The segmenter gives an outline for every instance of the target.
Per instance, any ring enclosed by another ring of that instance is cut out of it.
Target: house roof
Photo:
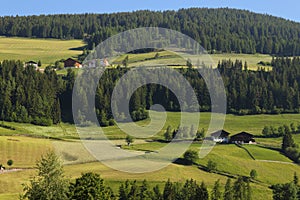
[[[26,64],[37,64],[37,63],[33,61],[28,61],[30,62],[26,62]]]
[[[211,134],[211,136],[218,137],[227,137],[231,134],[230,133],[224,130],[219,130]]]
[[[71,61],[75,62],[80,63],[80,62],[74,59],[70,58],[69,58],[63,62],[70,61]]]
[[[246,132],[241,132],[235,135],[231,136],[231,140],[249,140],[253,139],[254,135],[251,134]]]

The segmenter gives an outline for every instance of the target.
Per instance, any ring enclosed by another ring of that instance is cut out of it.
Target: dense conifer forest
[[[291,56],[300,55],[300,25],[298,23],[267,15],[257,14],[247,11],[224,8],[218,9],[193,8],[174,11],[169,11],[157,12],[144,10],[128,13],[100,14],[52,15],[28,16],[9,16],[0,18],[0,35],[7,36],[68,39],[84,39],[87,43],[90,49],[109,37],[122,31],[140,27],[161,27],[176,30],[188,35],[197,41],[206,49],[213,52],[262,53],[267,54]]]
[[[59,76],[51,69],[47,68],[44,73],[37,72],[33,67],[28,67],[24,68],[23,63],[16,61],[3,61],[0,66],[0,104],[1,118],[8,121],[29,122],[36,124],[48,125],[62,121],[72,122],[72,92],[75,79],[75,72],[71,70],[64,76]],[[299,113],[300,95],[299,96],[300,73],[300,58],[297,57],[293,58],[274,58],[272,62],[273,70],[269,71],[262,69],[255,71],[248,70],[247,65],[238,60],[234,62],[229,60],[220,62],[218,68],[223,78],[227,95],[227,112],[241,115],[250,114],[258,114],[265,113],[269,114],[290,113]],[[175,95],[168,89],[162,86],[153,84],[149,84],[139,88],[132,96],[130,100],[130,113],[134,121],[147,118],[147,114],[146,110],[153,104],[161,104],[169,111],[179,111],[182,109],[192,112],[199,111],[210,111],[210,97],[204,80],[196,69],[188,68],[182,68],[177,70],[184,75],[194,89],[198,100],[200,104],[199,108],[192,107],[181,108]],[[116,83],[130,68],[115,68],[106,70],[99,82],[96,94],[96,112],[101,124],[105,126],[114,124],[111,108],[111,96]],[[176,84],[176,80],[172,80],[172,76],[166,78]],[[86,96],[86,91],[82,90],[80,96]],[[201,70],[215,70],[213,69],[205,68]],[[122,116],[121,110],[118,114]]]

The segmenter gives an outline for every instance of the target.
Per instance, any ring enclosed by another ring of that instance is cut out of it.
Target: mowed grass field
[[[68,178],[72,180],[78,177],[83,173],[92,171],[100,174],[111,187],[113,188],[114,192],[118,192],[118,188],[121,182],[128,179],[141,181],[147,179],[150,185],[154,185],[158,184],[162,187],[169,178],[173,181],[178,181],[183,182],[187,179],[192,178],[199,182],[204,181],[208,186],[211,189],[215,181],[219,179],[224,186],[227,177],[222,175],[206,172],[197,168],[197,166],[185,166],[176,164],[172,164],[165,168],[155,172],[140,174],[132,174],[118,171],[110,168],[98,162],[93,158],[79,141],[75,140],[56,140],[36,138],[20,136],[0,136],[1,146],[0,153],[9,155],[2,160],[3,164],[8,159],[13,159],[14,163],[13,167],[20,168],[29,167],[33,167],[39,157],[49,149],[54,149],[65,163],[65,171]],[[203,166],[207,165],[208,160],[212,160],[218,163],[217,168],[218,170],[231,175],[238,175],[249,176],[250,170],[255,169],[258,173],[258,183],[252,183],[253,190],[255,199],[271,199],[272,193],[268,187],[270,184],[287,182],[291,180],[294,172],[300,170],[299,166],[291,163],[287,158],[282,158],[277,151],[269,150],[254,146],[246,146],[254,156],[267,159],[281,161],[285,161],[290,163],[281,163],[265,162],[258,160],[253,160],[245,150],[234,145],[218,145],[203,159],[199,159],[198,163]],[[0,182],[1,186],[0,193],[0,199],[16,199],[18,195],[22,190],[21,184],[27,182],[35,172],[34,168],[26,170],[4,174],[0,174]],[[167,144],[157,142],[145,143],[138,140],[129,148],[139,150],[157,150]],[[191,149],[199,149],[200,144],[192,144]],[[116,143],[122,143],[122,141],[116,141]]]
[[[43,68],[44,67],[50,64],[54,64],[55,61],[71,57],[75,58],[82,53],[82,50],[85,45],[82,40],[67,40],[26,38],[10,37],[0,37],[0,61],[5,60],[13,60],[29,61],[31,60],[36,61],[41,60]],[[169,51],[158,51],[159,58],[154,59],[157,52],[144,53],[138,54],[124,54],[119,57],[110,59],[114,65],[122,64],[122,60],[127,56],[129,57],[128,67],[154,65],[173,65],[179,67],[183,67],[187,64],[185,60],[173,52]],[[227,53],[223,54],[209,54],[200,57],[190,56],[188,57],[196,63],[198,61],[206,63],[214,63],[214,68],[219,61],[231,59],[232,61],[239,60],[246,61],[249,69],[255,70],[259,67],[263,67],[258,64],[260,62],[271,62],[272,58],[270,55],[258,54],[243,54]],[[66,73],[63,69],[59,74],[64,74]],[[271,69],[271,67],[264,67],[267,69]]]
[[[117,65],[119,64],[122,65],[122,61],[128,56],[128,66],[131,67],[142,66],[165,65],[173,65],[178,67],[182,67],[186,66],[186,61],[181,57],[173,52],[167,51],[160,51],[160,52],[155,52],[136,54],[125,54],[117,58],[113,58],[112,64]],[[245,54],[225,53],[223,54],[208,54],[201,56],[186,56],[196,63],[197,63],[198,59],[201,63],[209,64],[213,63],[213,67],[216,67],[219,61],[231,59],[234,63],[236,59],[237,60],[242,60],[243,62],[247,62],[248,68],[252,70],[256,70],[260,67],[264,67],[266,69],[271,69],[271,67],[258,65],[258,63],[262,61],[265,62],[271,62],[272,58],[270,55],[260,54]],[[159,55],[156,59],[155,57],[157,53]]]
[[[240,116],[229,114],[227,114],[225,120],[224,129],[232,134],[235,134],[244,131],[260,136],[265,125],[277,127],[281,126],[285,124],[287,125],[294,123],[295,125],[300,124],[300,114],[291,114],[269,115],[252,115]],[[4,124],[12,127],[16,130],[5,129],[0,127],[0,135],[14,135],[41,136],[64,139],[78,139],[79,136],[74,125],[70,124],[62,123],[58,125],[53,125],[48,127],[14,122],[4,122]],[[167,112],[166,122],[162,120],[162,113],[154,111],[150,111],[154,114],[152,119],[156,122],[158,127],[162,122],[163,129],[156,134],[153,138],[161,138],[169,125],[174,129],[176,129],[180,123],[181,117],[181,112]],[[113,139],[124,139],[127,135],[117,126],[110,126],[108,127],[101,128],[108,138]],[[206,112],[199,113],[187,113],[190,119],[194,119],[194,115],[200,115],[199,130],[203,128],[207,131],[211,118],[211,114]],[[267,141],[263,138],[258,138],[258,142],[264,142],[272,144],[275,143],[279,144],[281,140],[275,139],[267,139]],[[136,123],[140,126],[145,126],[149,124],[151,119],[140,121]],[[95,131],[99,130],[95,126]]]
[[[83,41],[79,40],[68,40],[44,39],[39,39],[19,38],[11,37],[13,38],[4,37],[0,37],[0,61],[5,60],[15,60],[28,61],[32,60],[36,62],[41,61],[44,67],[50,64],[54,64],[56,60],[66,59],[70,57],[76,57],[83,52],[81,50],[77,50],[84,46]]]
[[[238,175],[249,176],[249,174],[252,169],[256,169],[261,176],[258,177],[258,180],[268,184],[286,182],[290,180],[294,172],[300,170],[300,166],[292,163],[292,161],[283,155],[278,151],[265,148],[254,145],[244,145],[254,157],[257,160],[253,160],[249,154],[243,149],[237,146],[232,144],[226,145],[216,145],[212,150],[205,158],[199,159],[198,163],[203,166],[207,165],[208,160],[216,161],[218,170],[232,175]],[[152,143],[140,144],[134,144],[130,147],[124,148],[128,149],[144,151],[155,151],[162,148],[167,144],[156,142],[150,142]],[[200,144],[192,144],[190,148],[199,151],[201,146]],[[284,177],[280,171],[283,169],[287,169],[285,176]]]
[[[29,137],[11,136],[1,136],[0,139],[0,164],[7,166],[6,164],[7,160],[11,159],[15,162],[14,163],[12,167],[21,168],[31,168],[35,166],[36,160],[40,158],[42,154],[46,153],[47,152],[52,149],[52,145],[50,140],[45,140],[34,138]]]
[[[292,163],[292,161],[281,153],[281,152],[266,148],[261,146],[253,145],[244,145],[244,146],[251,154],[256,160],[276,161],[283,162]]]
[[[223,186],[228,177],[222,175],[206,172],[194,166],[185,166],[176,164],[172,164],[165,168],[156,172],[141,174],[131,174],[118,171],[110,168],[98,162],[88,151],[78,139],[78,135],[74,126],[70,124],[63,124],[46,127],[10,122],[3,123],[16,129],[14,130],[0,128],[0,152],[1,158],[0,163],[5,164],[9,158],[15,161],[12,167],[21,169],[34,167],[37,159],[51,148],[60,156],[64,163],[67,177],[73,180],[74,178],[79,177],[81,173],[92,171],[100,174],[116,193],[118,191],[119,183],[127,179],[140,181],[147,179],[150,185],[158,184],[162,187],[164,182],[169,178],[173,181],[185,181],[186,179],[193,178],[200,182],[204,181],[208,186],[211,189],[215,181],[220,179]],[[272,184],[289,182],[292,179],[294,172],[300,172],[300,166],[292,163],[289,159],[282,155],[278,151],[255,146],[245,146],[257,160],[253,160],[245,150],[234,145],[217,145],[206,157],[197,161],[199,165],[206,166],[209,159],[217,162],[217,169],[220,171],[230,175],[238,175],[249,176],[250,170],[255,169],[258,173],[258,183],[252,183],[253,189],[253,197],[256,199],[272,199],[272,191],[267,187]],[[233,134],[242,131],[247,131],[260,136],[262,128],[266,125],[272,125],[276,127],[280,125],[300,122],[300,115],[285,114],[281,115],[268,115],[242,116],[226,115],[225,129]],[[4,174],[0,174],[0,199],[16,199],[22,190],[21,184],[27,182],[31,176],[35,173],[35,169],[26,169],[26,170]],[[133,144],[129,149],[143,151],[149,151],[158,150],[167,144],[158,142],[148,142],[142,139],[136,139]],[[116,126],[102,128],[107,136],[116,144],[125,146],[125,134]],[[160,138],[168,125],[176,128],[180,120],[180,113],[167,112],[167,120],[162,131],[159,132],[157,137]],[[281,138],[256,138],[256,140],[264,145],[281,145]],[[210,113],[200,113],[200,128],[209,126]],[[150,123],[150,119],[138,122],[139,125],[144,126]],[[200,144],[191,144],[191,148],[199,150]],[[300,135],[293,135],[296,142],[300,144]],[[162,114],[158,112],[154,112],[154,119],[161,119],[157,116]],[[46,139],[51,137],[55,139]],[[38,138],[42,136],[46,138]],[[193,115],[196,113],[189,113]]]

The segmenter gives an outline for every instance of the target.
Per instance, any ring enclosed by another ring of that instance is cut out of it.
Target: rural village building
[[[30,62],[26,62],[24,66],[25,67],[31,66],[35,67],[36,71],[38,68],[38,63],[37,63],[33,61],[28,61]]]
[[[84,62],[84,67],[91,68],[102,67],[106,67],[110,65],[108,61],[108,59],[104,58],[106,59],[95,59]]]
[[[217,131],[211,134],[211,137],[214,142],[221,143],[228,143],[229,141],[229,137],[230,133],[224,130],[220,130],[218,131]]]
[[[64,67],[67,68],[74,68],[72,67],[78,68],[82,68],[82,64],[78,61],[71,58],[68,58],[68,59],[64,61]]]
[[[243,132],[239,133],[235,135],[231,136],[230,141],[231,143],[242,144],[254,144],[255,142],[254,135],[251,134],[246,132]]]

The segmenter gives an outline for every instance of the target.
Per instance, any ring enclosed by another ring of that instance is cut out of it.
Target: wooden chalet
[[[71,67],[74,68],[72,67],[77,68],[82,68],[82,64],[78,61],[71,58],[68,58],[68,59],[64,61],[64,66],[65,68],[69,68]]]
[[[251,134],[246,132],[242,132],[240,133],[239,133],[230,137],[230,141],[231,143],[242,144],[251,144],[255,143],[254,135]]]
[[[230,133],[224,130],[219,130],[211,134],[211,137],[214,142],[221,143],[228,143],[229,141],[229,137]]]
[[[26,62],[24,67],[32,66],[35,67],[36,71],[38,68],[38,63],[37,63],[33,61],[28,61],[30,62]]]

